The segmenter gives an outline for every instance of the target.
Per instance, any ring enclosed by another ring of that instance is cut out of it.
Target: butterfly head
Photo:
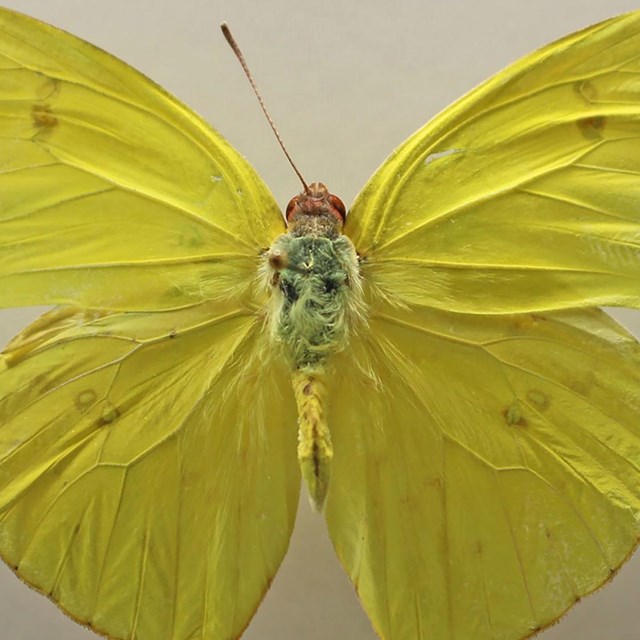
[[[315,182],[309,185],[305,191],[291,199],[285,213],[289,232],[298,235],[306,235],[313,232],[329,236],[340,233],[346,217],[346,209],[341,199],[330,193],[324,184]]]

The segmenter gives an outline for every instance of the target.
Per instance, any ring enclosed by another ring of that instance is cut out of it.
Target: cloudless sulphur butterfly
[[[114,639],[227,640],[241,635],[275,574],[289,543],[302,476],[327,521],[332,541],[378,634],[386,640],[517,640],[550,625],[581,597],[602,585],[633,551],[640,533],[640,347],[634,338],[596,307],[606,305],[640,308],[640,159],[640,11],[602,22],[527,56],[459,100],[402,144],[367,183],[347,216],[340,201],[317,183],[291,202],[284,220],[270,192],[242,157],[202,120],[142,75],[97,48],[36,20],[2,8],[0,19],[0,306],[58,305],[9,342],[0,359],[0,554],[23,580],[46,594],[74,619]]]

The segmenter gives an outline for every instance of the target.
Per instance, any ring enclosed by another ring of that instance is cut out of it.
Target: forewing
[[[269,357],[262,341],[259,322],[219,303],[179,312],[113,315],[57,309],[44,316],[11,343],[0,359],[0,554],[22,579],[54,599],[65,612],[97,631],[118,639],[163,640],[238,638],[257,607],[285,554],[295,516],[299,487],[296,447],[295,408],[282,363]]]
[[[257,256],[285,226],[273,197],[246,161],[199,117],[131,67],[91,45],[53,27],[5,9],[0,9],[0,284],[0,307],[59,303],[122,310],[175,309],[219,297],[245,294],[255,271]]]
[[[640,306],[640,250],[640,163],[637,151],[640,144],[640,12],[632,12],[573,34],[520,60],[459,100],[401,145],[381,167],[357,199],[344,227],[364,259],[363,268],[370,287],[379,295],[393,301],[462,312],[505,313],[601,305]]]
[[[635,340],[598,309],[540,315],[498,316],[463,315],[416,308],[401,312],[379,307],[371,317],[371,334],[353,340],[353,349],[338,362],[329,414],[335,454],[326,515],[333,543],[378,633],[385,640],[513,640],[526,637],[554,621],[575,602],[607,581],[637,545],[640,528],[640,348]]]

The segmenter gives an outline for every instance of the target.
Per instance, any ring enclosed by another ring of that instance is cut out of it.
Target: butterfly
[[[267,188],[240,154],[196,115],[135,70],[93,46],[44,23],[2,8],[0,22],[0,306],[57,305],[11,340],[0,356],[0,555],[24,581],[47,595],[76,620],[113,639],[225,640],[241,636],[287,552],[303,477],[375,630],[383,640],[526,638],[557,620],[574,603],[606,582],[635,549],[640,532],[640,349],[636,340],[598,306],[640,307],[639,260],[640,12],[626,14],[568,36],[524,58],[467,94],[403,143],[370,179],[347,214],[342,201],[316,182],[292,200],[283,217]]]

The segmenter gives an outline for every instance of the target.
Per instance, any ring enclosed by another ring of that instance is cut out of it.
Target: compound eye
[[[288,221],[296,205],[298,200],[298,195],[290,200],[286,208],[285,213],[285,217],[287,221]]]
[[[341,199],[331,193],[329,197],[330,202],[333,207],[337,212],[341,219],[343,223],[346,218],[346,209],[344,204]]]

